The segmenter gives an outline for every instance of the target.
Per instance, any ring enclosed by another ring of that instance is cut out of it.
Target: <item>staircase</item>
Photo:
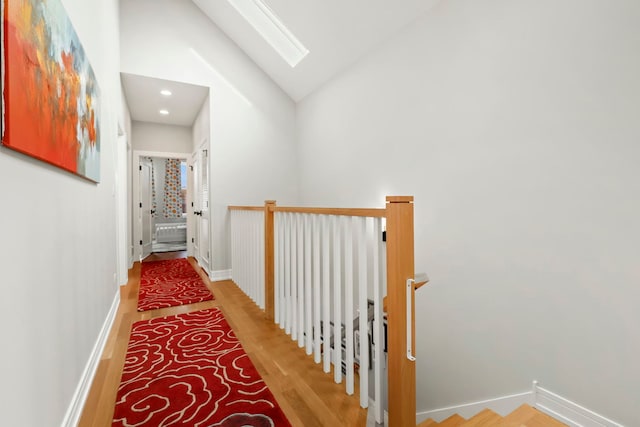
[[[503,417],[488,408],[484,410],[467,420],[459,415],[455,414],[440,422],[428,419],[419,424],[418,427],[517,427],[566,427],[566,425],[528,405],[524,404],[505,417]]]

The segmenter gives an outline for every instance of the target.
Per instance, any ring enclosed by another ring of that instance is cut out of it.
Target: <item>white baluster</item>
[[[247,232],[248,238],[246,242],[247,250],[247,267],[246,271],[248,292],[250,297],[254,303],[256,302],[255,293],[254,271],[256,267],[254,249],[256,244],[253,221],[253,211],[247,211]]]
[[[238,235],[238,253],[239,257],[238,262],[238,268],[237,277],[238,281],[237,284],[245,293],[244,287],[243,275],[245,266],[244,265],[243,255],[244,251],[245,230],[244,223],[244,217],[241,213],[238,217],[240,227]]]
[[[297,250],[297,229],[298,215],[292,212],[291,217],[292,220],[290,224],[291,236],[291,250],[290,254],[291,276],[291,291],[290,298],[292,311],[291,316],[292,325],[291,330],[291,340],[297,340],[298,320],[297,305],[298,295],[297,291],[298,287],[298,278],[297,271],[298,267],[297,258],[298,253]]]
[[[285,331],[289,336],[291,332],[291,246],[290,214],[286,212],[285,217],[285,292],[285,296],[284,294],[286,311],[285,326]]]
[[[297,338],[299,347],[304,347],[304,338],[305,326],[304,321],[305,317],[304,306],[305,299],[304,286],[304,233],[303,226],[304,218],[303,214],[298,214],[297,229],[297,274],[298,296],[298,307],[297,311],[298,317],[298,333]]]
[[[251,234],[247,228],[249,224],[249,220],[246,211],[243,217],[244,227],[242,227],[243,231],[242,244],[242,287],[245,293],[251,297],[251,291],[249,287],[248,275],[249,271],[249,267],[247,259],[247,254],[250,248]]]
[[[312,334],[312,314],[313,310],[312,305],[312,286],[311,279],[312,275],[311,264],[311,238],[312,230],[311,215],[305,215],[304,220],[304,276],[305,314],[305,319],[304,323],[305,327],[305,334],[306,354],[311,356],[312,352],[313,337]]]
[[[324,353],[323,358],[324,363],[323,366],[324,372],[329,373],[331,360],[330,357],[330,296],[330,250],[329,246],[330,242],[329,235],[330,229],[328,216],[322,215],[322,234],[323,238],[322,243],[322,264],[323,268],[322,272],[323,290],[323,299],[322,303],[323,317],[323,349]]]
[[[254,300],[256,305],[260,306],[259,291],[259,275],[260,261],[259,257],[260,253],[259,249],[260,243],[260,235],[259,230],[257,226],[258,212],[252,212],[252,224],[251,228],[252,232],[252,258],[253,264],[251,272],[253,286]]]
[[[372,280],[374,288],[374,326],[373,330],[374,352],[374,398],[375,402],[374,411],[374,416],[377,423],[382,424],[383,420],[383,392],[384,368],[383,357],[384,335],[382,298],[383,298],[380,261],[382,248],[382,220],[379,218],[374,218],[374,223],[372,241],[373,245],[372,258],[372,272],[373,276]]]
[[[279,296],[281,271],[280,268],[280,249],[281,245],[280,238],[280,231],[279,214],[274,212],[274,320],[276,324],[280,324],[280,305]]]
[[[314,314],[314,359],[315,363],[321,363],[321,344],[320,340],[321,318],[321,300],[320,257],[320,238],[321,218],[317,215],[313,215],[312,219],[313,229],[313,270]]]
[[[353,280],[354,276],[353,269],[353,240],[354,222],[357,217],[350,217],[351,220],[347,222],[345,232],[345,320],[345,336],[346,366],[346,393],[351,396],[354,392],[354,337],[353,322],[355,318],[354,313],[354,302],[353,293],[354,285]],[[350,220],[346,216],[345,219]]]
[[[359,309],[360,365],[359,371],[360,383],[360,405],[364,408],[368,407],[369,398],[368,393],[369,366],[368,327],[368,302],[367,267],[366,228],[366,218],[359,218],[357,226],[358,258],[359,271],[358,276],[359,288],[358,292],[359,300]]]
[[[255,249],[256,257],[256,268],[254,273],[256,284],[256,304],[262,309],[264,309],[263,295],[264,291],[263,281],[264,279],[264,221],[263,214],[257,210],[254,221],[254,227],[256,234],[256,245]]]
[[[236,242],[236,238],[235,234],[237,230],[237,224],[235,224],[235,211],[231,209],[230,213],[231,235],[231,254],[232,280],[236,281],[235,280],[235,274],[236,258],[235,254]]]
[[[250,218],[249,212],[245,212],[245,224],[244,255],[244,277],[243,281],[244,283],[245,293],[252,299],[252,291],[250,269],[251,271],[251,263],[250,259],[251,253],[251,247],[252,237],[250,223],[251,223]]]
[[[342,306],[341,302],[342,296],[341,264],[340,231],[340,217],[333,215],[333,285],[334,307],[334,341],[333,345],[334,355],[334,381],[339,384],[342,380]]]
[[[286,312],[284,295],[285,285],[285,234],[284,213],[277,213],[279,233],[278,242],[278,255],[279,281],[277,289],[278,308],[279,316],[279,324],[281,329],[284,328],[286,316]]]
[[[265,308],[265,256],[266,258],[265,249],[265,227],[264,229],[265,217],[264,212],[260,212],[258,216],[257,224],[260,238],[258,247],[259,253],[259,267],[257,272],[259,280],[258,279],[259,286],[258,286],[260,298],[259,299],[260,303],[259,304],[260,308],[264,310]]]

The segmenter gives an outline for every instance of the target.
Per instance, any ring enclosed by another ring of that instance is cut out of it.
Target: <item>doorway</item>
[[[210,262],[210,217],[209,190],[209,168],[208,145],[208,139],[205,139],[193,155],[189,163],[190,179],[188,180],[192,183],[193,193],[192,203],[194,216],[192,234],[193,254],[201,267],[207,272],[209,272]]]
[[[150,206],[151,252],[156,253],[180,251],[187,251],[187,164],[186,159],[174,158],[149,157],[144,160],[150,162],[150,188],[146,189],[151,192],[149,199]],[[145,194],[145,188],[141,185],[141,194]]]
[[[141,260],[153,253],[159,253],[188,250],[188,227],[187,220],[192,197],[193,189],[187,175],[188,165],[188,155],[183,153],[167,153],[134,151],[134,164],[138,164],[134,182],[134,213],[137,209],[134,223],[137,243],[136,258]]]

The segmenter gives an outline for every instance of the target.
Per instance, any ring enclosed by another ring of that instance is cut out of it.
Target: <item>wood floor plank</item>
[[[505,427],[566,427],[566,425],[555,419],[526,404],[524,404],[505,417]]]
[[[455,427],[462,426],[467,420],[461,416],[457,414],[455,414],[447,418],[438,424],[441,427]]]
[[[500,415],[489,409],[485,409],[477,414],[461,425],[464,427],[504,427],[504,419]]]
[[[140,274],[140,263],[135,263],[129,274],[129,281],[121,290],[121,301],[79,423],[79,427],[102,427],[111,425],[116,397],[132,324],[137,321],[216,307],[220,308],[247,353],[293,426],[366,426],[367,410],[359,407],[358,388],[353,396],[347,396],[344,390],[344,384],[334,384],[332,373],[324,374],[320,365],[316,365],[311,357],[276,325],[267,321],[264,313],[232,281],[210,282],[205,273],[193,259],[188,259],[215,296],[215,300],[137,313],[137,298]],[[154,254],[145,260],[172,259],[185,256],[184,252],[183,253]]]

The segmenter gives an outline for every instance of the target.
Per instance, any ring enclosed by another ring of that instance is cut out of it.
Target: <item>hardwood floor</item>
[[[266,321],[263,313],[232,281],[211,282],[193,259],[188,258],[215,296],[215,300],[176,307],[141,312],[137,312],[137,296],[140,273],[140,263],[136,263],[129,273],[129,281],[121,290],[121,302],[101,359],[79,423],[81,427],[109,426],[112,422],[115,399],[121,375],[132,323],[140,320],[216,307],[221,309],[251,359],[293,426],[366,426],[367,410],[359,408],[358,389],[353,396],[346,396],[343,384],[333,383],[333,374],[327,374],[275,324]],[[144,261],[186,257],[184,252],[153,254]]]
[[[567,427],[566,425],[530,406],[525,403],[504,417],[489,409],[484,410],[467,420],[459,415],[455,414],[444,420],[439,423],[431,419],[426,420],[419,424],[418,427]]]

